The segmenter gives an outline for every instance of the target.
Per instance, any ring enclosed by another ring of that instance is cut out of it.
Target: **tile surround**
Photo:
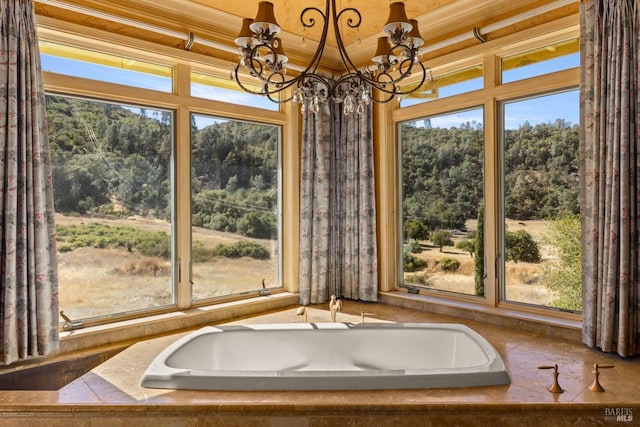
[[[511,372],[512,385],[450,389],[317,392],[312,391],[246,392],[230,392],[144,389],[139,386],[140,377],[147,365],[164,346],[178,338],[179,334],[139,342],[58,391],[0,391],[0,418],[2,426],[24,425],[35,426],[100,426],[104,425],[145,426],[295,426],[316,427],[340,425],[438,426],[447,425],[483,426],[490,424],[508,426],[640,425],[640,358],[625,359],[589,349],[574,339],[559,338],[537,328],[509,328],[496,324],[385,304],[362,303],[346,301],[344,312],[338,314],[338,321],[359,322],[361,311],[375,313],[365,321],[424,322],[442,322],[463,323],[480,333],[498,350]],[[301,317],[296,315],[297,307],[290,307],[269,313],[235,320],[232,324],[291,322],[301,322]],[[552,379],[552,372],[538,370],[537,365],[558,363],[560,368],[559,382],[566,392],[553,395],[546,390]],[[593,379],[592,363],[614,364],[616,368],[603,371],[600,378],[606,393],[595,393],[587,389]],[[631,408],[635,419],[625,423],[612,421],[606,417],[606,408]],[[308,322],[329,321],[329,313],[324,305],[308,308]]]

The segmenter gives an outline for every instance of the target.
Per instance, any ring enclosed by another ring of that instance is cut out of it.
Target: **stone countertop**
[[[465,413],[469,416],[475,413],[528,414],[581,413],[597,420],[602,419],[610,408],[635,408],[636,419],[640,418],[640,362],[638,358],[626,359],[592,350],[578,343],[524,331],[507,329],[472,321],[384,305],[371,306],[350,302],[346,313],[339,313],[338,321],[359,322],[361,311],[375,311],[376,316],[368,321],[434,322],[463,323],[480,333],[497,349],[508,367],[512,378],[511,385],[439,389],[325,391],[206,391],[151,389],[140,387],[140,380],[146,368],[162,349],[188,332],[138,342],[58,391],[14,391],[0,392],[0,413],[36,412],[63,412],[102,413],[109,411],[171,413],[195,413],[204,412],[250,414],[334,414],[348,413],[387,414],[438,414]],[[233,322],[237,324],[258,323],[301,322],[301,317],[296,315],[297,307]],[[536,366],[555,363],[561,367],[559,381],[565,392],[558,395],[546,390],[552,380],[552,372],[538,370]],[[595,393],[587,389],[593,380],[592,363],[614,364],[616,368],[603,371],[599,379],[607,392]],[[320,308],[308,308],[309,322],[327,321],[328,312]]]

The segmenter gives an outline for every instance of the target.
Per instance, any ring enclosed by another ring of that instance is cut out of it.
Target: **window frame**
[[[483,89],[402,108],[394,107],[390,113],[389,122],[393,129],[394,145],[393,165],[386,166],[393,170],[395,188],[390,192],[401,195],[400,154],[398,127],[400,123],[478,106],[484,106],[485,168],[484,172],[485,218],[485,297],[457,294],[428,289],[420,289],[420,293],[434,303],[454,306],[480,312],[516,318],[531,319],[551,324],[574,325],[582,319],[581,314],[539,306],[526,305],[501,299],[501,280],[500,225],[503,220],[501,213],[500,151],[500,137],[501,105],[510,100],[524,98],[578,88],[580,72],[578,67],[501,84],[501,58],[558,42],[579,37],[579,24],[577,16],[571,16],[513,34],[464,50],[464,59],[460,51],[436,58],[430,64],[435,73],[442,69],[451,70],[454,65],[462,69],[478,58],[482,58],[485,84]],[[392,291],[401,289],[402,259],[401,221],[402,201],[399,195],[393,206],[395,212],[393,216],[396,221],[394,243],[394,265],[387,265],[381,260],[382,269],[393,273],[386,276],[395,283],[385,282],[381,283],[382,290]],[[386,205],[380,202],[379,207],[384,210]]]
[[[229,73],[230,63],[223,60],[38,15],[38,36],[45,40],[89,48],[174,67],[173,92],[166,93],[44,72],[44,85],[47,92],[99,98],[116,102],[147,104],[176,111],[175,166],[177,173],[189,166],[190,129],[181,123],[189,123],[190,112],[221,116],[231,119],[252,120],[281,126],[281,200],[280,220],[288,226],[282,228],[280,242],[283,248],[280,256],[283,289],[293,293],[298,292],[299,204],[299,170],[301,123],[298,108],[290,103],[282,105],[279,111],[269,111],[190,96],[190,70],[201,70],[223,76]],[[375,104],[374,135],[377,189],[379,292],[398,291],[397,229],[386,224],[398,224],[398,176],[396,123],[453,110],[484,106],[485,143],[497,140],[498,125],[497,102],[530,95],[534,86],[537,93],[575,87],[580,78],[578,68],[500,85],[499,57],[535,47],[579,36],[579,20],[576,14],[439,57],[425,59],[426,65],[438,73],[482,62],[485,82],[484,89],[399,109],[393,103]],[[487,227],[485,300],[479,303],[477,297],[430,295],[432,301],[443,306],[452,306],[517,318],[524,317],[547,323],[575,324],[582,317],[569,313],[551,313],[546,309],[514,306],[499,300],[495,285],[497,278],[496,260],[498,207],[495,196],[500,188],[494,173],[497,167],[497,148],[494,143],[485,147],[485,216],[495,219]],[[145,318],[197,307],[191,300],[188,275],[190,239],[181,238],[176,244],[178,265],[176,269],[177,305],[168,308],[144,313]],[[176,213],[176,234],[189,236],[190,223],[179,218],[190,217],[190,189],[183,179],[175,189],[176,202],[180,207]],[[133,316],[124,316],[108,320],[112,322],[126,320]]]
[[[498,136],[498,168],[497,172],[499,185],[499,223],[497,227],[499,235],[498,246],[500,255],[498,262],[498,279],[500,287],[498,291],[499,299],[501,303],[511,306],[540,309],[547,311],[554,312],[569,313],[581,317],[581,312],[573,312],[573,311],[551,306],[537,305],[529,302],[512,299],[508,299],[507,294],[507,289],[508,285],[507,276],[506,243],[506,220],[505,181],[507,172],[505,165],[505,136],[504,138],[505,125],[506,105],[510,103],[525,101],[546,96],[552,96],[566,92],[579,91],[579,86],[574,86],[552,91],[546,91],[542,93],[537,92],[524,97],[516,98],[508,98],[499,101],[496,110],[498,114],[499,129],[497,134]]]
[[[277,126],[279,135],[278,158],[278,220],[281,225],[283,221],[283,205],[295,204],[296,200],[283,191],[283,159],[292,164],[291,155],[283,156],[285,149],[285,136],[297,132],[298,127],[287,124],[286,115],[281,109],[275,111],[190,96],[191,69],[221,76],[225,66],[228,74],[228,64],[218,59],[166,47],[125,36],[88,28],[46,17],[38,16],[38,35],[40,40],[111,54],[125,56],[135,59],[171,67],[173,80],[171,93],[49,72],[42,72],[45,93],[94,99],[102,101],[159,108],[172,111],[174,120],[173,151],[171,165],[173,186],[172,233],[171,237],[174,253],[172,261],[173,293],[173,303],[160,307],[93,318],[83,319],[84,328],[138,319],[145,319],[195,308],[253,297],[252,293],[224,296],[203,300],[192,301],[190,272],[191,260],[191,222],[182,218],[191,218],[191,198],[190,178],[190,168],[191,142],[190,117],[192,113],[213,116],[231,120],[249,121]],[[285,240],[292,241],[291,232],[279,226],[279,255],[278,264],[280,288],[274,292],[286,291],[285,282],[291,288],[292,269],[288,271],[285,278],[282,246]],[[296,151],[288,148],[287,153]]]

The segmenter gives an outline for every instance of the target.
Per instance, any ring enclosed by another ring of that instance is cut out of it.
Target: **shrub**
[[[113,226],[97,223],[63,226],[56,226],[57,241],[61,243],[59,250],[67,252],[81,247],[106,248],[125,248],[130,251],[135,248],[143,255],[169,259],[171,255],[171,238],[166,232],[152,232],[126,226]]]
[[[60,244],[57,248],[58,252],[63,253],[73,251],[74,248],[71,245],[65,244],[61,245]]]
[[[429,277],[426,273],[422,273],[424,274],[411,274],[406,276],[404,280],[405,280],[405,284],[411,284],[416,285],[429,286],[431,285],[431,281]]]
[[[537,263],[541,261],[540,251],[537,243],[527,231],[523,230],[519,230],[515,232],[506,231],[505,235],[506,257],[506,261]]]
[[[159,232],[141,232],[141,236],[140,234],[136,242],[136,247],[141,254],[148,256],[160,257],[162,258],[169,259],[171,255],[171,242],[170,237],[167,233],[159,231]]]
[[[236,223],[235,219],[229,217],[221,213],[217,213],[212,215],[208,223],[205,223],[205,227],[211,229],[218,231],[228,232],[232,233],[236,231]]]
[[[193,262],[207,262],[215,258],[216,254],[216,250],[213,248],[209,248],[205,246],[203,242],[199,241],[194,241],[192,248],[192,258]]]
[[[217,255],[231,258],[250,257],[256,259],[270,259],[270,253],[265,247],[258,243],[249,241],[237,241],[229,245],[219,244],[214,248]]]
[[[403,254],[403,258],[404,270],[406,272],[413,272],[427,266],[427,261],[421,258],[415,256],[405,250]]]
[[[448,257],[444,257],[446,258],[442,258],[439,264],[441,269],[448,272],[455,271],[460,267],[460,263],[457,259]]]
[[[407,249],[412,253],[421,253],[423,249],[422,248],[421,244],[416,240],[415,240],[408,244],[408,245]]]

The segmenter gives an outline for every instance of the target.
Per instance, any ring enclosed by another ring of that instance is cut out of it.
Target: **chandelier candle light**
[[[234,42],[240,47],[240,60],[232,73],[239,86],[247,92],[268,97],[271,101],[280,103],[291,101],[300,104],[303,112],[309,107],[313,113],[319,112],[319,104],[330,100],[343,104],[343,114],[362,113],[371,100],[381,103],[390,102],[394,97],[412,93],[422,86],[426,78],[426,69],[419,59],[419,49],[425,43],[419,32],[417,21],[407,19],[403,2],[391,3],[389,17],[383,29],[386,36],[378,38],[377,49],[372,59],[373,63],[360,69],[356,68],[346,51],[338,25],[340,18],[345,19],[347,27],[358,30],[362,20],[360,11],[350,7],[337,11],[336,0],[326,0],[325,12],[315,7],[306,7],[299,16],[304,30],[315,26],[318,16],[323,22],[322,35],[318,46],[308,66],[295,77],[286,77],[286,65],[288,58],[284,52],[281,39],[277,35],[280,31],[271,2],[263,1],[259,3],[258,11],[255,19],[245,18],[240,32]],[[344,70],[338,77],[331,78],[321,74],[318,70],[327,39],[329,21],[332,22],[337,45]],[[240,78],[241,70],[247,70],[250,75],[260,80],[260,90],[255,90],[244,84]],[[417,71],[422,75],[402,88],[400,84]],[[283,91],[293,87],[293,95],[283,99]],[[379,91],[383,95],[372,99],[372,89]]]

